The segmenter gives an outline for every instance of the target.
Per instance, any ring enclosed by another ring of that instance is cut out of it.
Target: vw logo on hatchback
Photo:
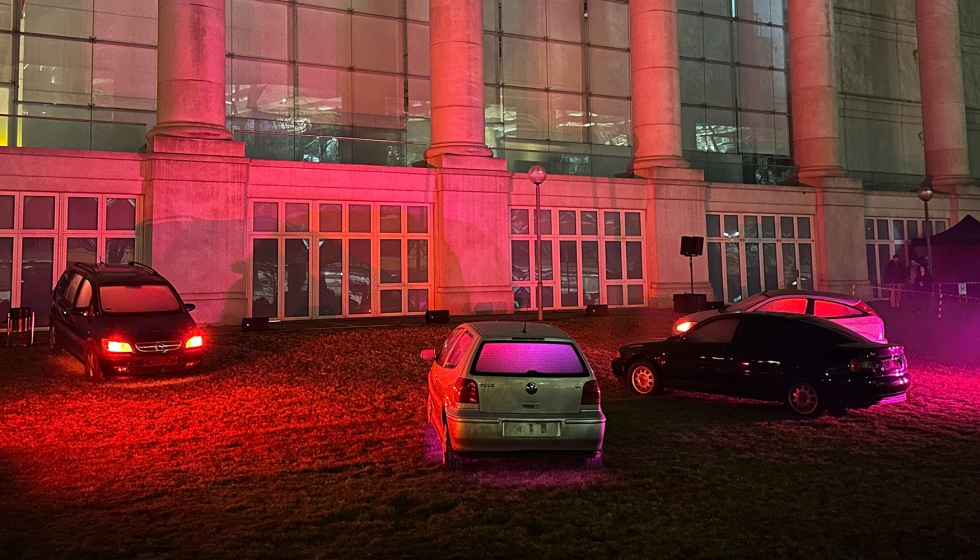
[[[533,382],[529,382],[526,386],[526,391],[528,394],[533,395],[537,392],[537,387],[535,383]]]

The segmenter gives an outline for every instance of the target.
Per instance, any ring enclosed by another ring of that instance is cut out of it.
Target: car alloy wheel
[[[86,377],[90,380],[95,381],[99,381],[103,379],[102,373],[98,363],[98,358],[93,350],[90,349],[85,352],[84,364]]]
[[[787,403],[792,411],[799,415],[808,417],[818,415],[821,410],[822,403],[818,392],[815,386],[809,382],[801,381],[791,385],[788,392]]]
[[[629,368],[628,375],[630,388],[635,392],[641,395],[659,394],[661,390],[659,375],[653,366],[646,362],[642,361],[634,364]]]
[[[454,451],[452,447],[448,425],[445,425],[445,439],[443,448],[444,452],[443,457],[443,465],[450,471],[458,471],[462,465],[462,460]]]

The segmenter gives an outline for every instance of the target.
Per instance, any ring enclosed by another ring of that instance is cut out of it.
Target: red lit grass
[[[437,347],[451,327],[423,326],[328,332],[215,335],[205,374],[195,378],[89,384],[82,379],[82,366],[66,355],[50,358],[42,348],[0,348],[0,557],[353,557],[746,557],[969,557],[980,545],[980,364],[964,365],[932,355],[922,361],[910,350],[915,383],[908,402],[807,422],[787,418],[778,405],[674,392],[652,399],[632,397],[612,377],[608,363],[621,343],[666,333],[675,315],[664,312],[555,321],[580,342],[598,374],[608,419],[605,469],[593,474],[567,462],[481,460],[454,474],[440,470],[437,440],[426,429],[423,411],[427,365],[416,356],[423,347]]]

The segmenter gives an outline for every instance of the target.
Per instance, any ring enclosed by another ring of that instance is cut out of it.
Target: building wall
[[[980,178],[980,3],[969,0],[959,0],[963,61],[964,83],[967,117],[967,128],[969,140],[971,176]]]

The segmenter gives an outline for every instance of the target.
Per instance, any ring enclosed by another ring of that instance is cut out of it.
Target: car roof
[[[803,322],[808,323],[839,332],[854,336],[858,339],[863,339],[860,335],[834,322],[824,318],[815,316],[797,313],[777,312],[759,312],[746,312],[728,315],[726,316],[753,317],[775,318],[797,322]],[[716,317],[724,317],[727,315],[719,315]]]
[[[158,284],[165,285],[166,281],[151,268],[138,265],[100,263],[96,265],[84,264],[75,264],[75,268],[95,276],[100,284],[142,284]]]
[[[484,339],[505,339],[509,340],[515,338],[540,338],[559,339],[573,341],[571,336],[557,328],[543,323],[515,321],[486,321],[469,323],[467,324]]]
[[[762,293],[770,298],[788,296],[814,297],[835,300],[855,304],[861,301],[860,298],[850,295],[837,293],[809,290],[781,289],[767,290]]]

